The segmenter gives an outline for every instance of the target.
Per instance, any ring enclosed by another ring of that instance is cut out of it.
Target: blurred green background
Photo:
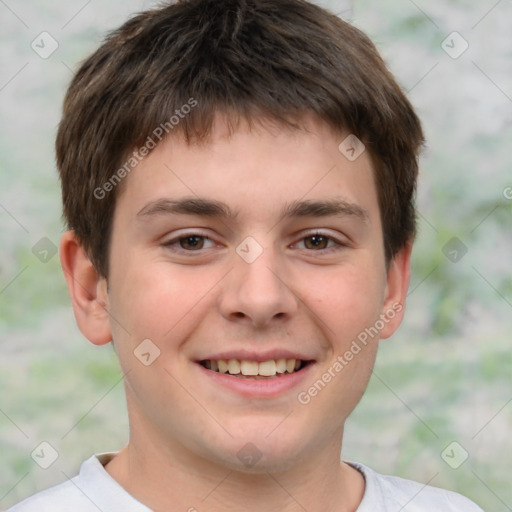
[[[317,1],[369,33],[421,116],[429,143],[422,160],[418,201],[420,230],[413,257],[413,273],[404,324],[393,339],[382,342],[376,369],[367,392],[346,426],[343,458],[363,462],[382,473],[393,474],[461,492],[479,503],[487,511],[512,510],[512,359],[510,345],[512,326],[512,188],[512,122],[512,46],[510,37],[511,1],[390,1]],[[0,345],[0,510],[77,472],[81,462],[93,453],[120,449],[128,439],[128,425],[120,370],[111,346],[90,346],[77,330],[55,250],[62,232],[60,193],[52,150],[63,96],[75,66],[97,46],[106,31],[154,2],[132,1],[88,2],[84,0],[55,4],[34,0],[0,3],[2,43],[0,86]],[[29,454],[43,440],[58,449],[59,459],[46,471],[36,465]],[[60,45],[48,59],[40,58],[30,44],[42,31],[48,31]],[[441,454],[454,441],[456,459],[466,451],[469,457],[457,470],[449,466]],[[454,31],[468,43],[468,49],[455,59],[444,52],[461,48],[462,41]]]

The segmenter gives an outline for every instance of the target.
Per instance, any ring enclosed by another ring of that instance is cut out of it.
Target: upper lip
[[[254,361],[259,362],[282,359],[293,359],[307,361],[311,361],[315,359],[300,352],[293,352],[288,350],[280,349],[269,350],[264,352],[245,349],[236,350],[219,352],[198,358],[197,361],[212,360],[229,360],[229,359]]]

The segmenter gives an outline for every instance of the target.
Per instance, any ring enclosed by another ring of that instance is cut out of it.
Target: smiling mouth
[[[308,361],[297,359],[281,359],[258,362],[256,361],[229,359],[229,360],[208,360],[199,361],[199,364],[208,370],[218,373],[225,374],[235,377],[247,379],[267,379],[285,376],[285,375],[299,372],[314,361]]]

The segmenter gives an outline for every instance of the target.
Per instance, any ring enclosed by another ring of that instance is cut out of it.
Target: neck
[[[108,463],[105,469],[128,493],[155,511],[222,512],[238,511],[257,512],[264,510],[270,512],[295,512],[306,510],[310,512],[355,512],[364,495],[364,479],[358,471],[345,463],[340,463],[339,456],[341,449],[341,433],[334,444],[328,443],[325,449],[306,461],[299,461],[291,468],[285,471],[264,471],[253,473],[232,469],[198,456],[181,445],[170,445],[154,436],[141,438],[132,429],[128,445]]]

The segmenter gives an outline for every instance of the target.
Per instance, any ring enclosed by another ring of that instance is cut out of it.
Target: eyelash
[[[190,237],[197,237],[202,238],[205,240],[214,241],[209,237],[199,232],[189,232],[191,233],[186,233],[180,236],[162,244],[164,247],[168,248],[173,252],[178,253],[195,254],[193,253],[201,254],[204,249],[196,250],[197,251],[173,247],[173,246],[181,241]],[[319,236],[325,238],[330,242],[334,242],[336,245],[328,248],[316,250],[310,249],[303,249],[309,251],[324,254],[334,251],[340,250],[349,245],[325,233],[319,231],[315,231],[307,234],[300,238],[300,241],[316,236]]]

